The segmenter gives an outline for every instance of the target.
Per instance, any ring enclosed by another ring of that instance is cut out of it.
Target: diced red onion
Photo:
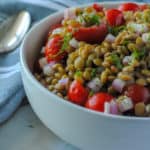
[[[120,79],[115,79],[114,81],[113,79],[112,85],[113,89],[114,89],[119,92],[121,93],[126,84],[126,82]]]
[[[118,115],[120,113],[118,107],[117,103],[113,100],[110,102],[105,102],[104,105],[104,113],[113,114]]]
[[[116,102],[113,100],[110,102],[110,113],[113,114],[117,114],[115,115],[119,114],[118,106]]]
[[[65,10],[64,13],[64,19],[75,19],[76,17],[75,10],[70,8],[69,8]]]
[[[48,76],[53,74],[54,73],[54,69],[53,71],[52,67],[48,66],[50,65],[45,65],[43,68],[43,72],[45,75],[49,75]]]
[[[133,103],[131,99],[132,98],[126,97],[118,104],[119,109],[121,112],[125,112],[129,110],[133,109]]]
[[[39,64],[41,69],[42,68],[46,65],[48,64],[46,63],[48,63],[46,58],[44,57],[43,57],[39,59]]]
[[[61,79],[57,82],[63,86],[67,85],[69,81],[69,78],[65,78]]]
[[[139,34],[143,33],[148,32],[149,29],[148,28],[147,24],[142,24],[134,23],[130,23],[126,26],[134,30],[134,32],[141,33]]]
[[[106,38],[105,39],[106,41],[111,42],[111,43],[115,41],[115,36],[114,36],[111,34],[107,34]]]
[[[122,61],[124,65],[128,65],[132,60],[132,56],[126,56],[122,59],[124,60]]]
[[[109,102],[105,102],[104,105],[104,113],[105,113],[109,114],[110,112],[110,103]]]
[[[48,76],[53,74],[54,73],[53,66],[53,65],[57,62],[53,61],[49,63],[43,67],[43,72],[45,75],[49,75]]]
[[[64,79],[60,79],[58,82],[59,88],[61,85],[62,88],[68,90],[70,81],[69,82],[69,78],[62,78]]]
[[[89,82],[88,82],[87,86],[94,92],[98,92],[102,86],[101,82],[100,82],[99,78],[95,78],[93,79]]]
[[[143,35],[142,33],[142,38],[143,42],[147,43],[148,42],[149,42],[150,37],[150,33],[144,33]]]
[[[69,43],[71,47],[72,46],[74,48],[78,48],[79,46],[79,42],[74,38],[72,38]]]
[[[52,61],[47,64],[51,67],[55,66],[53,65],[56,64],[56,62],[54,61]]]

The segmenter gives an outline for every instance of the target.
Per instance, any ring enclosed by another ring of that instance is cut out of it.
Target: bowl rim
[[[23,69],[26,74],[28,79],[38,88],[48,96],[51,97],[51,96],[55,97],[58,101],[59,103],[63,103],[65,105],[69,105],[67,106],[72,107],[80,111],[82,111],[94,115],[107,118],[108,119],[118,120],[142,121],[150,121],[150,119],[149,117],[145,117],[125,116],[118,115],[108,114],[101,112],[99,112],[92,110],[86,108],[70,102],[65,100],[62,98],[56,95],[51,92],[46,88],[38,81],[30,70],[27,64],[27,61],[24,54],[25,48],[26,43],[27,45],[28,38],[32,33],[35,29],[43,24],[48,20],[50,20],[52,16],[59,16],[63,14],[64,10],[63,10],[61,11],[60,11],[53,13],[50,15],[44,18],[31,28],[30,30],[25,37],[21,45],[20,53],[21,71],[21,73]],[[106,2],[96,2],[98,3],[105,6],[106,5],[118,5],[122,3],[126,3],[129,1],[124,1],[112,2],[108,1]],[[93,4],[94,3],[90,3],[88,4],[81,5],[74,7],[72,7],[70,8],[83,7]],[[146,4],[144,3],[135,2],[133,3],[142,4]],[[50,99],[53,100],[55,99]]]

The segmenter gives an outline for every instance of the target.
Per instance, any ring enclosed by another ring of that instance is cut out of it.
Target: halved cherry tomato
[[[103,11],[103,6],[100,5],[96,3],[95,4],[94,2],[93,7],[97,12]]]
[[[48,40],[53,30],[57,29],[58,28],[62,27],[62,24],[59,23],[59,24],[52,25],[50,28],[50,30],[48,34],[48,39],[46,40]]]
[[[121,11],[133,11],[134,12],[140,9],[139,7],[140,6],[135,3],[123,3],[125,4],[121,4],[118,9]]]
[[[80,27],[74,34],[75,39],[79,41],[84,41],[90,43],[97,43],[102,42],[107,34],[108,30],[106,25],[104,24],[102,24],[98,26],[84,27]]]
[[[85,107],[90,109],[102,112],[104,112],[104,104],[105,102],[109,102],[114,98],[112,96],[106,93],[100,92],[102,93],[98,93],[89,98],[85,105]]]
[[[148,5],[146,4],[142,5],[139,6],[139,7],[141,11],[142,11],[148,8]]]
[[[88,90],[79,82],[80,81],[74,80],[71,84],[69,88],[68,95],[68,97],[70,101],[79,105],[84,105],[88,97],[88,92],[89,94]]]
[[[47,59],[48,62],[53,61],[57,61],[61,60],[64,56],[64,53],[61,53],[59,54],[61,47],[62,41],[62,37],[58,36],[56,36],[54,37],[47,42],[45,51],[45,55]]]
[[[145,103],[149,100],[150,96],[150,94],[149,90],[145,87],[141,85],[135,84],[131,84],[133,85],[129,85],[126,90],[125,92],[125,96],[126,95],[132,99],[134,103],[142,102],[146,102]]]
[[[123,25],[125,21],[124,22],[124,17],[122,12],[119,10],[115,9],[111,9],[106,12],[106,17],[107,21],[110,26],[118,26]]]
[[[56,24],[52,26],[51,25],[50,31],[54,31],[52,30],[62,27],[62,24],[58,23],[60,24]]]

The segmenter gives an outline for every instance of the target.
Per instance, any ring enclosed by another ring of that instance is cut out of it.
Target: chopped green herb
[[[140,56],[138,51],[134,50],[134,52],[132,54],[132,58],[135,59],[139,59]]]
[[[78,16],[78,20],[80,23],[84,23],[84,19],[82,15],[82,14]]]
[[[150,43],[150,32],[148,36],[148,40]]]
[[[127,46],[131,41],[126,39],[122,42],[122,45]]]
[[[90,97],[94,95],[94,92],[92,91],[90,91],[89,96]]]
[[[113,62],[119,70],[120,69],[123,67],[121,63],[121,60],[117,54],[113,54],[112,53],[111,58]]]
[[[140,51],[138,50],[134,50],[132,54],[132,58],[134,59],[138,59],[138,60],[144,57],[146,53],[146,48],[141,49]]]
[[[95,24],[99,25],[100,23],[100,16],[96,15],[92,15],[90,19],[90,22],[93,26]]]
[[[80,10],[76,11],[76,16],[79,16],[83,14],[83,10]]]
[[[80,71],[76,71],[75,74],[76,76],[81,77],[82,76],[82,72]]]
[[[86,25],[86,26],[97,25],[101,24],[100,23],[100,16],[99,16],[95,14],[82,14],[84,15],[80,15],[79,18],[79,22],[87,24]]]
[[[141,57],[144,57],[145,56],[147,51],[146,48],[142,48],[140,54]]]
[[[97,70],[96,68],[93,68],[91,72],[91,77],[94,78],[96,76]]]
[[[68,49],[69,45],[69,41],[71,40],[72,36],[70,33],[67,33],[64,37],[62,46],[61,47],[60,51],[56,54],[50,57],[54,57],[52,58],[56,57],[61,54],[66,50]]]
[[[126,26],[122,25],[123,26],[113,27],[108,26],[109,33],[114,34],[112,35],[117,36],[119,33],[120,32],[126,28]]]
[[[64,38],[63,43],[61,49],[61,51],[63,51],[67,49],[69,45],[69,41],[70,41],[72,37],[73,36],[69,33],[65,35]]]

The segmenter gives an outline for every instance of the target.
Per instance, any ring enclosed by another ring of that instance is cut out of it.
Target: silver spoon
[[[23,38],[25,34],[29,28],[31,21],[31,17],[28,11],[22,11],[17,14],[10,17],[4,21],[0,24],[0,53],[8,52],[13,50],[19,45]]]

